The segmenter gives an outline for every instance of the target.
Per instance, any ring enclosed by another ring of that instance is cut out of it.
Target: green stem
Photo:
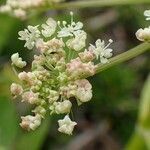
[[[109,68],[113,66],[121,63],[131,59],[143,53],[148,50],[150,50],[150,43],[144,43],[142,44],[141,44],[125,52],[114,57],[109,60],[109,63],[105,64],[101,64],[97,66],[96,73],[100,72]]]
[[[148,0],[86,0],[82,1],[68,2],[61,3],[57,3],[52,5],[50,5],[46,8],[51,9],[57,9],[72,8],[70,9],[75,8],[81,8],[96,7],[103,7],[123,5],[139,4],[150,4],[150,1]]]
[[[16,76],[18,76],[19,73],[17,71],[14,65],[12,65],[12,69]]]

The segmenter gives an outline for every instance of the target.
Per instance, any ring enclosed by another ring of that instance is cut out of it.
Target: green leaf
[[[4,96],[0,96],[0,148],[3,147],[5,148],[3,149],[7,149],[12,144],[15,139],[16,133],[17,135],[17,127],[18,125],[14,106],[10,99],[10,98]]]
[[[124,150],[147,150],[146,145],[144,139],[141,137],[142,136],[137,133],[135,133],[131,138],[130,142],[128,144],[127,148]]]
[[[150,129],[150,75],[147,81],[144,86],[141,97],[140,107],[139,114],[139,125],[146,128]]]
[[[136,127],[136,129],[128,144],[126,148],[126,150],[149,150],[150,148],[150,117],[150,86],[150,75],[147,80],[142,91],[139,111],[139,117]]]

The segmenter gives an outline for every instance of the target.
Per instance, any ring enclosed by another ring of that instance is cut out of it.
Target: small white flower
[[[99,39],[95,42],[95,46],[91,44],[91,47],[89,48],[93,49],[93,50],[95,54],[97,59],[100,59],[100,62],[103,63],[103,64],[108,62],[108,57],[109,59],[112,55],[112,52],[113,50],[109,48],[108,48],[113,41],[111,39],[109,40],[109,44],[105,46],[105,42]]]
[[[42,24],[42,26],[43,30],[41,31],[44,37],[51,37],[54,33],[56,29],[57,25],[56,21],[54,19],[50,18],[46,21],[46,24]]]
[[[23,59],[21,57],[20,58],[18,53],[16,53],[12,55],[11,58],[12,64],[20,68],[22,68],[26,66],[26,62],[21,60]]]
[[[145,41],[150,42],[150,27],[146,28],[142,29],[142,28],[137,31],[136,34],[137,39],[141,41]]]
[[[65,37],[74,36],[75,32],[81,30],[83,27],[83,23],[79,22],[75,23],[73,19],[73,14],[74,13],[70,12],[71,18],[71,24],[67,24],[67,22],[63,21],[63,27],[60,26],[60,21],[59,23],[58,21],[59,28],[60,27],[60,31],[58,31],[58,35],[56,36],[61,37]]]
[[[150,10],[145,10],[144,12],[144,16],[146,16],[146,20],[150,20]]]
[[[21,117],[22,121],[20,124],[21,127],[29,131],[31,130],[35,130],[39,125],[40,127],[41,121],[41,116],[37,114],[36,116],[32,116],[30,115],[23,117]]]
[[[25,40],[26,42],[24,46],[25,47],[26,47],[31,50],[35,45],[36,42],[40,36],[40,31],[38,30],[38,26],[28,26],[28,28],[23,31],[21,31],[18,33],[20,37],[18,38],[21,40]]]
[[[55,105],[55,110],[57,114],[60,114],[69,113],[71,109],[72,105],[72,104],[69,100],[65,100],[62,102],[58,102],[56,106]]]
[[[65,119],[59,120],[58,119],[59,126],[58,131],[66,134],[71,135],[73,131],[74,127],[77,123],[72,121],[71,120],[67,114],[64,118]]]
[[[82,31],[83,30],[79,30],[75,32],[74,31],[75,38],[71,39],[68,40],[66,44],[67,44],[68,47],[75,50],[75,51],[79,51],[83,48],[84,48],[86,44],[86,40],[87,36],[86,32]]]

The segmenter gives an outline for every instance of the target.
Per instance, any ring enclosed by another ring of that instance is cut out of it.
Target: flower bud
[[[11,58],[12,64],[13,64],[18,67],[21,68],[25,67],[26,66],[26,62],[21,60],[23,59],[21,57],[20,58],[18,53],[16,53],[12,55]]]
[[[79,79],[79,77],[83,75],[83,74],[88,75],[94,75],[95,73],[95,67],[93,63],[92,62],[84,63],[81,61],[79,57],[75,58],[77,59],[70,60],[72,61],[66,65],[67,67],[66,72],[67,70],[67,72],[70,76],[70,78]]]
[[[58,100],[59,98],[59,93],[57,91],[51,90],[50,90],[48,98],[49,99],[49,103],[52,103]]]
[[[23,117],[21,117],[22,121],[20,124],[21,127],[29,131],[31,130],[35,130],[41,123],[41,116],[37,114],[36,116],[32,116],[30,115]]]
[[[21,95],[23,91],[23,89],[21,85],[14,83],[12,83],[11,87],[10,85],[10,90],[12,94],[18,96],[16,95]]]
[[[30,91],[23,93],[22,98],[23,103],[25,101],[31,104],[35,104],[39,102],[39,96],[38,98],[39,94],[40,93],[35,93],[31,91]]]
[[[43,119],[46,113],[46,109],[45,108],[41,106],[37,106],[32,112],[36,113],[34,114],[39,114]]]
[[[68,100],[66,100],[62,102],[58,102],[56,106],[55,105],[55,110],[57,114],[60,114],[69,113],[71,109],[72,105],[70,101]]]
[[[58,77],[57,78],[60,83],[65,83],[66,82],[68,77],[67,77],[66,73],[60,73]]]
[[[19,72],[18,76],[21,81],[25,81],[26,83],[30,85],[34,85],[35,81],[36,83],[36,78],[33,72],[29,72],[27,73],[24,71],[20,73]]]
[[[95,57],[95,55],[93,51],[91,50],[86,51],[88,50],[85,50],[85,51],[78,54],[80,58],[83,62],[88,62],[92,61]]]

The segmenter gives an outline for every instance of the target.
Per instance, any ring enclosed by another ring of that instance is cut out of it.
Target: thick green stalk
[[[57,9],[72,8],[70,9],[75,8],[81,8],[96,7],[103,7],[123,5],[144,4],[150,4],[150,0],[86,0],[82,1],[78,1],[70,2],[58,3],[48,6],[47,8],[53,9]]]
[[[150,43],[144,43],[142,44],[141,44],[125,52],[114,57],[109,60],[109,63],[105,64],[101,64],[97,66],[96,71],[96,73],[98,73],[111,67],[121,63],[129,60],[143,53],[148,50],[150,50]]]
[[[139,111],[138,120],[136,124],[136,128],[133,134],[133,135],[129,141],[129,142],[126,147],[125,150],[149,150],[150,148],[150,93],[149,95],[150,89],[150,75],[144,86],[141,96],[141,98],[139,106]]]

